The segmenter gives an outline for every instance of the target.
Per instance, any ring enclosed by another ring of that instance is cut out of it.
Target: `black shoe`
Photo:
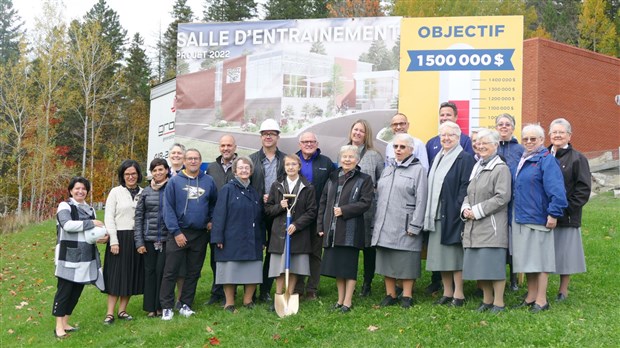
[[[344,306],[341,304],[335,303],[332,307],[333,310],[338,310],[342,308]]]
[[[409,297],[403,297],[405,296],[401,297],[401,307],[404,308],[409,308],[413,306],[413,298]]]
[[[549,303],[548,303],[543,306],[537,305],[539,304],[534,303],[532,307],[530,309],[530,313],[534,313],[533,314],[541,312],[541,311],[545,311],[550,309]]]
[[[390,306],[395,305],[398,303],[398,299],[393,297],[389,295],[388,295],[380,302],[379,306],[382,307]]]
[[[495,306],[491,303],[492,304],[486,304],[483,302],[481,302],[480,306],[475,310],[478,312],[483,312],[491,309]]]
[[[557,302],[562,302],[566,300],[567,298],[567,296],[562,293],[558,293],[558,294],[555,300]]]
[[[451,297],[443,296],[433,303],[435,305],[446,305],[452,302],[453,298]]]
[[[455,307],[463,307],[464,305],[465,299],[463,298],[464,299],[453,298],[452,303],[451,301],[450,306]]]
[[[351,311],[351,308],[347,306],[343,305],[342,306],[340,309],[341,312],[343,313],[347,313]]]
[[[518,309],[528,307],[532,307],[535,303],[535,301],[530,302],[526,302],[526,300],[523,300],[521,303],[511,308],[516,309]]]
[[[237,310],[236,309],[234,305],[227,305],[229,306],[225,306],[224,309],[226,311],[233,313]]]
[[[67,333],[66,333],[63,335],[58,335],[56,331],[56,329],[52,330],[54,331],[54,336],[58,339],[60,340],[68,338],[70,335]]]
[[[258,299],[259,301],[264,302],[273,302],[273,301],[269,293],[261,293]]]
[[[510,289],[513,291],[518,291],[519,289],[518,284],[516,279],[511,279],[510,284]]]
[[[505,310],[505,306],[503,307],[495,306],[495,305],[488,311],[493,314],[498,314],[504,311]]]
[[[254,302],[250,302],[246,304],[243,304],[243,307],[247,309],[254,309],[255,305],[255,303]]]
[[[216,294],[212,295],[206,304],[206,305],[210,305],[219,304],[223,301],[225,301],[225,297],[219,296],[221,295],[214,295]]]
[[[362,287],[362,289],[360,295],[362,297],[366,297],[370,296],[371,292],[371,284],[369,283],[364,283]]]
[[[442,283],[440,282],[433,282],[426,287],[425,291],[427,295],[430,295],[442,289]]]

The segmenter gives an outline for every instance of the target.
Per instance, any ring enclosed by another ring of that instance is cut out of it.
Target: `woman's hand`
[[[290,224],[287,230],[288,234],[291,235],[296,231],[296,226],[294,224]]]
[[[321,237],[325,236],[324,235],[324,233],[325,232],[322,231],[318,232],[318,235]]]
[[[223,249],[223,243],[217,243],[216,245],[218,249]]]
[[[557,219],[551,216],[548,216],[547,219],[546,227],[550,229],[554,229],[557,225]]]
[[[284,199],[280,201],[282,202],[280,203],[282,208],[287,209],[288,207],[288,199]]]
[[[464,218],[472,220],[474,219],[474,215],[471,209],[467,208],[462,213]]]
[[[97,227],[105,227],[104,223],[102,221],[98,220],[93,220],[94,225]]]
[[[340,207],[334,207],[334,215],[337,217],[343,216],[342,211]]]
[[[185,246],[187,242],[187,240],[183,233],[181,233],[173,238],[175,238],[175,240],[176,244],[181,248]]]
[[[147,253],[147,250],[145,246],[142,246],[138,248],[137,251],[139,254],[143,254]]]
[[[110,245],[110,250],[113,255],[118,255],[120,251],[119,245],[112,245],[111,247]]]
[[[98,242],[96,243],[105,244],[107,243],[109,239],[109,236],[106,232],[106,235],[96,241]]]
[[[266,203],[267,203],[268,199],[269,194],[268,196],[268,194],[264,194],[263,197],[263,202]]]

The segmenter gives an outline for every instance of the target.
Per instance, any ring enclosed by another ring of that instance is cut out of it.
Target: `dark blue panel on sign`
[[[456,50],[407,50],[411,61],[406,71],[453,71],[508,70],[514,70],[511,59],[515,49],[460,49]]]

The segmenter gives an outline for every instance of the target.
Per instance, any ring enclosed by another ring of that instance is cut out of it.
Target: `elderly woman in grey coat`
[[[395,164],[384,170],[377,184],[377,206],[371,246],[376,247],[377,254],[376,261],[376,272],[385,276],[386,296],[380,304],[381,307],[397,304],[396,283],[397,278],[403,281],[403,291],[401,302],[402,308],[409,308],[413,304],[412,293],[415,280],[420,277],[421,272],[422,230],[427,197],[427,182],[426,171],[419,160],[413,155],[414,147],[414,139],[408,134],[402,133],[395,136],[392,144],[395,155]]]
[[[479,284],[483,291],[483,300],[477,310],[481,312],[489,310],[493,313],[499,313],[505,309],[504,300],[506,251],[508,247],[508,220],[507,209],[511,196],[511,178],[509,166],[498,156],[499,135],[497,131],[484,129],[479,132],[476,146],[481,159],[475,164],[471,174],[466,196],[461,207],[461,217],[465,222],[462,240],[464,250],[463,271],[463,280],[480,280]]]

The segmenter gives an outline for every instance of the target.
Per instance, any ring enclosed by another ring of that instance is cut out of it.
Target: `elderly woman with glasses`
[[[513,200],[514,208],[512,228],[513,254],[514,271],[526,273],[528,290],[527,296],[518,307],[529,307],[532,314],[549,309],[546,295],[548,280],[548,273],[556,272],[554,240],[554,230],[557,225],[557,220],[563,215],[564,209],[568,206],[562,173],[557,160],[544,145],[544,129],[537,125],[528,125],[523,128],[522,135],[522,140],[525,147],[525,151],[518,165],[514,183]]]
[[[511,177],[509,168],[497,153],[499,142],[499,135],[497,131],[484,129],[478,132],[478,138],[475,146],[481,158],[475,165],[471,174],[466,196],[461,207],[461,218],[465,220],[465,224],[462,236],[464,252],[463,279],[470,280],[478,280],[483,292],[483,301],[477,310],[481,312],[489,309],[493,314],[505,310],[504,299],[506,250],[508,246],[508,218],[507,209],[511,196]]]
[[[369,175],[362,173],[358,165],[360,160],[358,147],[351,145],[345,145],[340,149],[339,156],[340,168],[332,172],[322,192],[317,218],[317,229],[319,236],[323,237],[324,254],[321,269],[321,274],[330,277],[336,278],[338,293],[338,299],[334,308],[346,313],[350,311],[357,278],[359,251],[364,248],[365,238],[365,222],[364,215],[370,208],[373,198],[374,192],[372,180]]]
[[[377,207],[373,232],[372,244],[377,250],[377,263],[376,272],[385,276],[386,296],[380,304],[381,307],[397,304],[396,279],[402,280],[403,290],[401,301],[401,307],[406,308],[412,307],[413,302],[412,295],[415,279],[419,278],[421,273],[422,230],[427,196],[427,183],[426,170],[418,159],[413,155],[414,147],[414,140],[409,134],[401,133],[394,137],[392,146],[395,154],[395,163],[384,170],[377,186]]]
[[[428,252],[426,267],[428,271],[440,271],[443,285],[443,296],[434,303],[440,305],[450,305],[459,307],[464,305],[464,300],[462,273],[463,265],[463,249],[461,241],[461,234],[464,222],[460,219],[460,209],[467,192],[470,175],[475,162],[473,156],[463,150],[459,142],[461,132],[460,128],[455,122],[446,121],[439,126],[439,134],[442,148],[433,161],[428,177],[428,194],[424,222],[424,229],[429,231]]]
[[[554,240],[556,269],[555,273],[560,275],[560,286],[556,299],[557,303],[563,301],[568,297],[568,288],[570,280],[570,274],[582,273],[586,271],[585,259],[580,229],[583,206],[588,202],[591,191],[591,174],[588,161],[583,154],[573,149],[570,143],[572,132],[571,124],[565,119],[559,118],[551,122],[549,132],[551,143],[549,149],[559,162],[564,180],[564,184],[567,196],[568,206],[564,212],[564,216],[558,219],[557,227],[554,232]]]

